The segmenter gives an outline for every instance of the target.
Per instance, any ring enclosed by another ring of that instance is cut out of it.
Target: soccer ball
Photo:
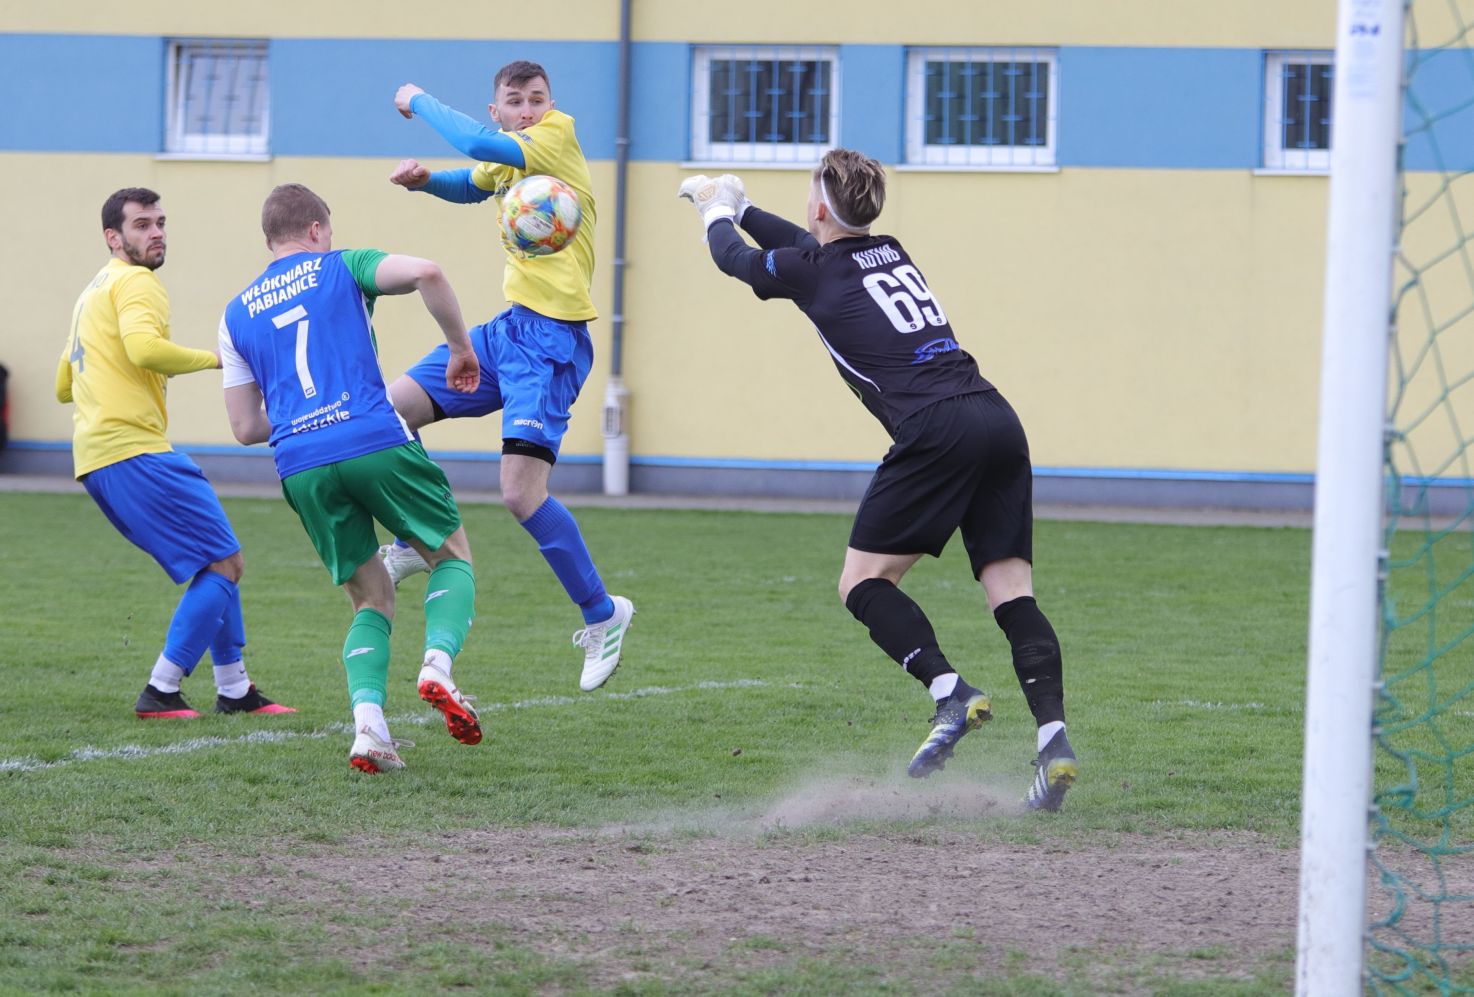
[[[505,243],[514,252],[528,256],[544,256],[556,253],[572,243],[581,220],[581,206],[577,195],[571,187],[562,181],[548,175],[530,175],[512,186],[502,198],[501,226]]]

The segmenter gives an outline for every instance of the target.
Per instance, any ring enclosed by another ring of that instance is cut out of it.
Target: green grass
[[[839,515],[580,509],[578,517],[611,590],[631,596],[639,609],[627,660],[604,693],[578,693],[579,655],[568,639],[581,622],[529,539],[498,506],[465,508],[478,576],[478,618],[455,674],[482,707],[489,741],[466,749],[430,723],[412,688],[420,654],[422,577],[405,583],[395,633],[388,714],[396,736],[415,738],[406,773],[374,779],[347,771],[348,712],[339,653],[350,614],[284,501],[227,501],[244,553],[248,668],[267,694],[300,709],[298,715],[139,723],[129,709],[157,653],[178,593],[151,561],[117,536],[84,496],[0,494],[0,559],[12,572],[0,595],[0,654],[7,689],[0,704],[0,991],[276,992],[579,991],[591,977],[576,952],[550,954],[502,941],[490,925],[476,947],[399,940],[394,960],[372,959],[372,933],[399,914],[388,900],[306,909],[266,897],[254,912],[211,892],[211,878],[280,856],[376,846],[388,852],[443,844],[472,829],[643,827],[658,851],[664,833],[710,835],[712,813],[754,818],[817,772],[893,782],[925,731],[931,700],[872,645],[834,593],[850,521]],[[970,814],[960,825],[986,840],[1064,845],[1138,835],[1251,830],[1273,848],[1296,845],[1310,537],[1304,530],[1043,522],[1036,529],[1038,597],[1064,644],[1071,738],[1086,768],[1061,815],[1025,822],[1003,808]],[[907,580],[956,667],[996,701],[986,750],[961,750],[946,773],[1020,798],[1031,774],[1032,727],[998,631],[956,541],[940,560],[925,559]],[[1210,950],[1184,953],[1197,972],[1125,960],[1103,971],[1094,957],[1047,975],[1025,961],[980,969],[959,939],[939,939],[934,990],[1002,994],[1134,992],[1241,994],[1284,990],[1291,969],[1283,957],[1249,968]],[[668,975],[657,959],[622,992],[912,992],[868,953],[839,950],[817,961],[778,938],[755,934],[688,978]],[[184,690],[198,708],[213,702],[207,660]],[[840,841],[856,829],[822,823],[790,833]],[[879,816],[858,828],[928,827],[928,820]]]

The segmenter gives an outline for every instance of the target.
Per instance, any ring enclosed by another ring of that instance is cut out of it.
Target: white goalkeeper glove
[[[717,221],[724,218],[734,220],[742,197],[740,187],[735,189],[719,178],[715,180],[704,175],[696,175],[683,181],[678,191],[678,196],[690,200],[699,212],[707,229]]]
[[[753,206],[753,202],[747,198],[743,181],[741,177],[729,174],[725,174],[716,178],[716,182],[726,188],[728,194],[735,197],[736,203],[734,222],[740,225],[747,209]]]

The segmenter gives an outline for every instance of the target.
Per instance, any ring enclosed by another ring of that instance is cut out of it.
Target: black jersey
[[[775,215],[750,206],[741,225],[763,248],[751,249],[731,225],[719,222],[710,227],[708,237],[712,257],[722,271],[748,283],[760,299],[781,298],[792,299],[814,324],[841,377],[894,439],[897,425],[908,416],[939,400],[993,389],[981,375],[974,359],[959,346],[945,314],[919,270],[896,239],[884,235],[843,238],[821,246],[808,232]]]

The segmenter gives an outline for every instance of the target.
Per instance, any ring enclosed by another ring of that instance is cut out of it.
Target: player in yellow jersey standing
[[[448,389],[445,375],[448,347],[439,347],[390,386],[395,407],[414,430],[441,419],[502,413],[501,493],[504,504],[531,536],[573,602],[580,607],[586,625],[572,636],[585,655],[579,686],[587,692],[602,686],[617,667],[635,608],[628,598],[607,593],[574,517],[548,491],[548,481],[573,405],[592,365],[592,344],[586,322],[597,317],[590,295],[596,208],[588,166],[574,130],[574,119],[555,108],[546,71],[536,63],[517,61],[502,67],[495,76],[490,116],[503,130],[494,132],[407,83],[395,95],[396,108],[407,118],[418,115],[459,151],[479,162],[476,167],[432,172],[414,160],[403,160],[390,177],[392,183],[464,205],[501,197],[511,185],[528,175],[551,175],[569,184],[579,196],[583,218],[572,245],[549,257],[508,256],[503,287],[510,308],[469,332],[482,366],[480,389],[469,396]],[[392,544],[384,554],[396,582],[426,565],[410,548]]]
[[[176,584],[189,583],[173,615],[162,651],[134,708],[140,718],[198,718],[181,694],[181,684],[209,649],[217,690],[216,713],[290,713],[296,711],[265,698],[250,680],[243,659],[245,635],[238,584],[243,570],[240,546],[216,494],[192,459],[174,451],[167,438],[166,381],[169,376],[220,367],[216,352],[184,347],[171,342],[169,297],[155,274],[166,256],[165,216],[157,193],[144,188],[126,188],[111,194],[102,207],[102,228],[112,257],[82,292],[74,308],[71,332],[57,368],[55,392],[59,402],[74,404],[73,471],[107,518],[128,540],[153,557]]]

